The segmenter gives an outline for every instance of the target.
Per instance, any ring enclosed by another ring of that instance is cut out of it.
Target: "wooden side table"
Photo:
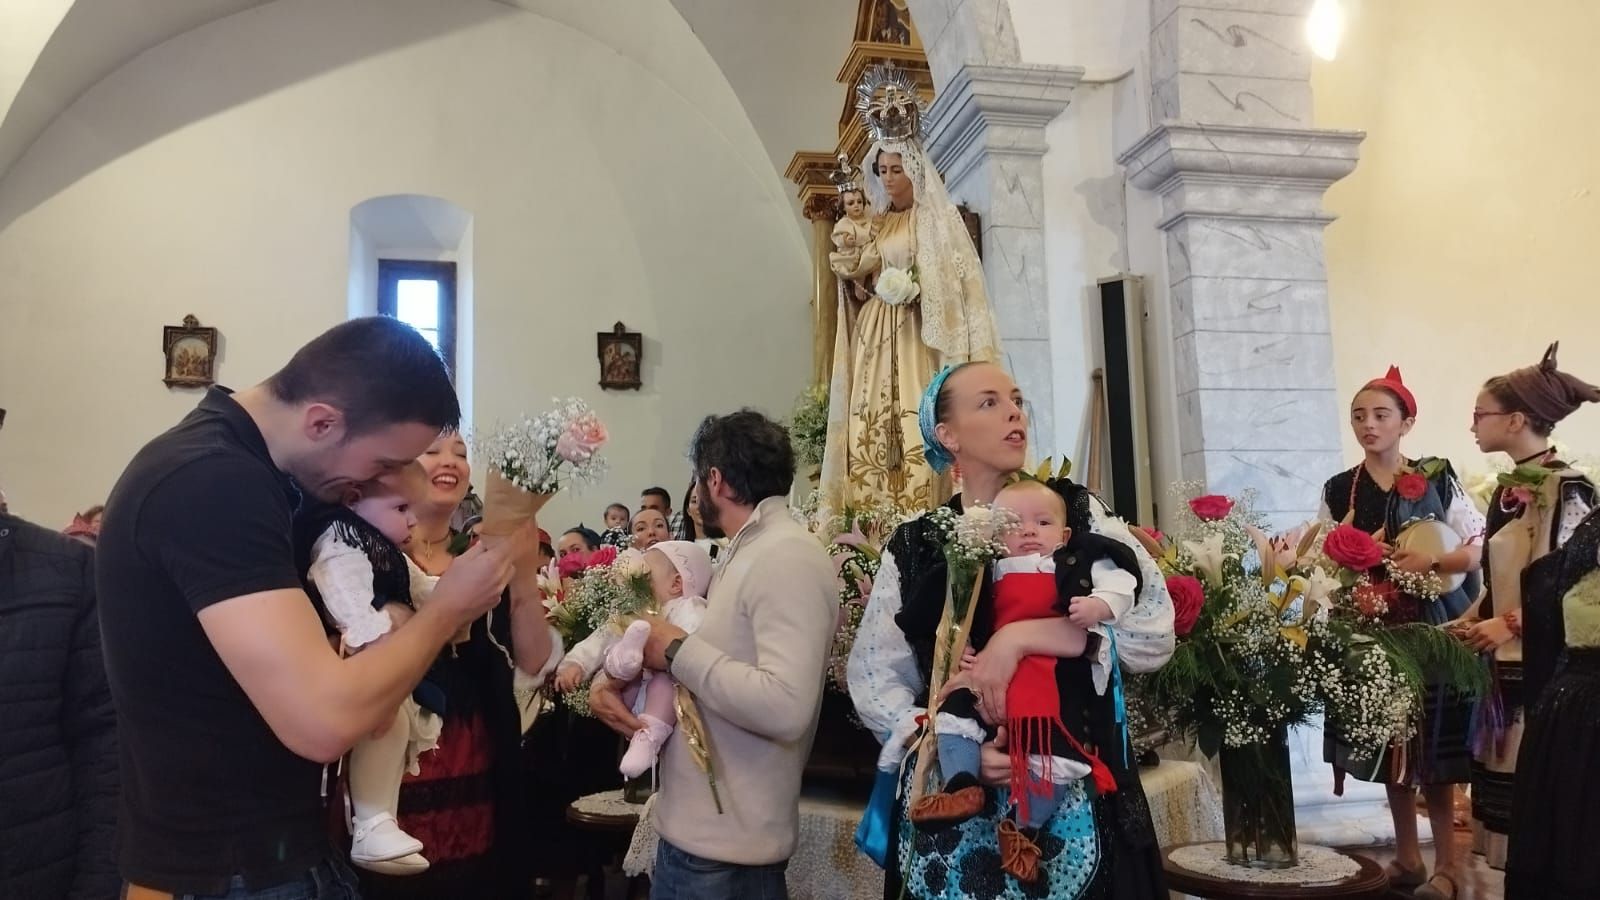
[[[568,806],[566,814],[568,821],[578,828],[595,833],[613,852],[612,861],[602,871],[589,873],[589,896],[594,900],[600,900],[612,893],[608,888],[608,882],[627,881],[620,868],[621,860],[639,820],[642,804],[632,804],[624,802],[621,789],[578,798]],[[627,895],[640,896],[647,883],[642,878],[622,889]]]
[[[1381,866],[1366,857],[1341,851],[1334,851],[1355,861],[1361,867],[1357,873],[1339,881],[1310,884],[1268,883],[1227,879],[1192,871],[1172,861],[1172,852],[1194,844],[1181,844],[1163,849],[1162,856],[1167,885],[1170,890],[1213,900],[1381,900],[1388,895],[1389,880]]]

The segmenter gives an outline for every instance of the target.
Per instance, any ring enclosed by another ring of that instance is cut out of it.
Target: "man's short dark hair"
[[[447,368],[436,350],[414,328],[392,317],[374,316],[350,320],[327,331],[302,347],[283,368],[266,381],[275,398],[286,404],[325,403],[343,413],[348,436],[359,436],[394,424],[419,423],[442,430],[458,428],[461,409]]]
[[[784,427],[757,411],[748,408],[723,416],[708,416],[700,425],[691,443],[690,456],[696,478],[703,482],[712,468],[718,469],[735,502],[753,506],[770,497],[787,495],[792,487],[795,471],[795,460],[788,433]]]
[[[658,497],[667,510],[672,510],[672,498],[668,491],[663,487],[655,486],[647,489],[641,492],[641,498],[648,496]]]
[[[583,525],[579,525],[564,532],[563,536],[574,534],[578,535],[584,542],[586,550],[591,551],[598,550],[602,542],[599,534],[593,530]]]

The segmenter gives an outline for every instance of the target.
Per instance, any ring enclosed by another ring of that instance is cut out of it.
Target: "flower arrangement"
[[[607,429],[583,399],[554,400],[555,408],[535,417],[525,417],[518,423],[503,426],[475,440],[475,449],[490,469],[511,485],[531,495],[551,496],[569,485],[597,483],[605,474],[608,464],[598,452],[608,440]]]
[[[938,507],[928,516],[939,539],[948,570],[948,596],[945,616],[939,627],[940,652],[936,651],[934,662],[934,686],[940,685],[952,674],[965,646],[965,630],[970,619],[971,608],[979,593],[980,580],[988,563],[1003,556],[1007,552],[1002,538],[1019,523],[1012,511],[975,503],[959,513],[948,507]]]
[[[1299,725],[1324,710],[1339,720],[1343,738],[1376,757],[1388,743],[1410,739],[1420,712],[1425,675],[1442,667],[1466,690],[1480,686],[1474,659],[1444,632],[1425,625],[1386,626],[1382,621],[1402,584],[1374,583],[1369,572],[1386,564],[1384,547],[1370,535],[1350,525],[1306,527],[1272,538],[1259,528],[1248,495],[1238,499],[1212,495],[1191,498],[1177,540],[1139,534],[1163,571],[1174,605],[1178,643],[1173,658],[1163,670],[1139,678],[1140,689],[1165,710],[1173,731],[1193,738],[1207,755],[1267,740],[1278,728]],[[1376,683],[1384,689],[1363,697],[1351,689]],[[1363,659],[1376,650],[1388,662]]]
[[[826,443],[829,399],[829,390],[826,384],[819,383],[808,388],[800,395],[791,413],[787,428],[797,464],[803,466],[821,464]]]
[[[562,599],[553,603],[547,600],[551,622],[562,636],[564,646],[570,648],[602,628],[619,627],[635,616],[655,612],[655,604],[648,567],[639,554],[617,555],[613,548],[606,547],[587,555],[587,565],[582,568],[562,568]],[[579,688],[562,694],[562,700],[577,713],[588,715],[587,689]]]
[[[884,266],[879,273],[874,286],[876,296],[891,306],[901,306],[910,304],[921,294],[917,268],[914,264],[905,270],[890,266]]]
[[[881,561],[883,549],[894,532],[909,516],[904,510],[888,506],[866,509],[847,508],[842,514],[823,521],[816,511],[816,502],[801,503],[794,512],[821,541],[834,563],[839,604],[837,628],[831,645],[828,663],[829,687],[848,695],[846,667]]]
[[[1272,538],[1261,529],[1247,493],[1244,497],[1194,496],[1183,506],[1176,540],[1135,531],[1162,569],[1175,607],[1176,650],[1166,668],[1134,678],[1134,691],[1165,723],[1170,733],[1192,739],[1207,756],[1222,756],[1229,860],[1249,865],[1280,866],[1294,862],[1293,802],[1287,772],[1287,730],[1324,712],[1347,744],[1376,765],[1386,747],[1413,738],[1421,715],[1424,685],[1440,677],[1467,693],[1481,692],[1483,677],[1474,657],[1444,631],[1422,624],[1391,626],[1382,622],[1396,593],[1394,584],[1373,582],[1370,572],[1384,563],[1385,549],[1370,535],[1352,526],[1309,526]],[[1179,492],[1193,493],[1193,486],[1179,485]]]

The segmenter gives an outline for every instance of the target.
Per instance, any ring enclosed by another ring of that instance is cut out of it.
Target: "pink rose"
[[[1174,607],[1174,630],[1176,635],[1181,637],[1189,634],[1195,626],[1205,600],[1204,589],[1200,581],[1192,576],[1182,575],[1173,575],[1166,578],[1166,585]]]
[[[613,546],[607,545],[587,555],[584,565],[584,569],[612,565],[617,560],[617,549]]]
[[[1232,500],[1225,496],[1219,495],[1206,495],[1189,500],[1189,505],[1193,513],[1200,519],[1206,521],[1218,521],[1224,519],[1230,514],[1234,504]]]

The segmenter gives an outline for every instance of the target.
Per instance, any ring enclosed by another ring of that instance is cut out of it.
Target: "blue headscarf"
[[[954,457],[938,438],[936,431],[936,406],[939,395],[947,379],[957,367],[947,366],[934,376],[923,395],[919,407],[919,424],[924,443],[924,458],[936,473],[943,473],[949,470],[954,463]]]

